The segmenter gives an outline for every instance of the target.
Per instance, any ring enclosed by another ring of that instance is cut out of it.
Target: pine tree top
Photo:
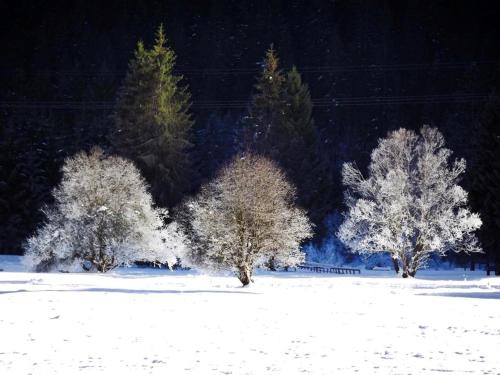
[[[155,40],[154,49],[158,49],[165,48],[166,44],[166,37],[163,24],[161,22],[155,34]]]
[[[280,102],[282,102],[283,96],[283,89],[285,82],[285,77],[279,67],[279,59],[272,43],[270,47],[266,52],[262,67],[262,71],[255,86],[256,92],[253,97],[253,110],[258,112],[263,110],[267,111],[268,105],[273,107]]]
[[[266,52],[266,54],[264,62],[264,72],[265,72],[269,73],[268,79],[272,80],[274,77],[273,78],[273,73],[282,73],[279,69],[279,59],[274,48],[274,44],[271,44],[269,49]]]

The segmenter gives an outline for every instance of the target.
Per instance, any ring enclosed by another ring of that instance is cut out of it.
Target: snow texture
[[[467,374],[498,374],[500,367],[500,278],[484,278],[484,273],[456,271],[420,271],[416,279],[400,279],[391,272],[373,271],[360,277],[332,276],[293,272],[257,273],[251,288],[241,288],[238,280],[231,276],[210,276],[164,269],[116,269],[107,274],[21,273],[16,258],[3,256],[0,261],[0,322],[0,374],[176,374],[433,374],[438,373]]]

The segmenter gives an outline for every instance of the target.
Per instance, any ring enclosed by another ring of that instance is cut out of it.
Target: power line
[[[490,94],[474,93],[465,93],[461,94],[434,94],[422,95],[388,96],[354,97],[322,98],[312,99],[312,103],[315,108],[326,108],[356,106],[397,105],[438,104],[479,103],[487,101],[493,98]],[[0,108],[7,109],[42,109],[65,110],[112,110],[116,103],[112,101],[0,101]],[[243,109],[249,107],[249,100],[243,99],[219,99],[217,100],[195,100],[192,104],[192,108],[201,109]]]
[[[419,63],[381,64],[368,64],[308,66],[298,66],[299,71],[303,73],[334,73],[365,72],[407,71],[428,70],[432,71],[439,70],[444,70],[476,68],[482,66],[500,66],[500,61],[496,60],[485,60],[483,61],[455,62]],[[188,68],[180,66],[173,71],[179,74],[208,75],[222,75],[255,74],[261,71],[260,67],[246,68]],[[103,76],[116,77],[122,77],[125,73],[106,72],[95,70],[78,71],[68,70],[44,69],[35,69],[26,73],[28,75],[52,75],[83,77],[99,77]],[[20,69],[0,69],[0,73],[5,74],[10,74],[22,72]]]

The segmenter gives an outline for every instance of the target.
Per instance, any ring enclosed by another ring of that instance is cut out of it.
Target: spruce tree
[[[249,117],[252,127],[247,145],[254,151],[271,158],[283,168],[288,176],[297,187],[299,203],[310,210],[311,215],[316,222],[320,221],[325,206],[322,201],[331,188],[331,181],[327,177],[330,172],[324,167],[328,164],[322,158],[317,130],[312,117],[312,101],[308,86],[304,83],[298,70],[295,66],[284,75],[279,65],[279,59],[272,45],[266,53],[262,71],[255,86],[256,92],[253,97]]]
[[[277,136],[276,142],[279,142],[279,161],[286,169],[290,170],[295,183],[300,184],[301,174],[310,172],[313,163],[316,139],[317,134],[312,117],[312,103],[310,94],[307,85],[303,83],[299,72],[295,66],[287,73],[284,89],[285,110],[284,114],[283,129]]]
[[[478,150],[479,153],[473,181],[472,194],[472,200],[480,212],[481,217],[483,221],[483,226],[480,231],[480,238],[485,251],[488,266],[494,266],[496,276],[500,274],[500,242],[498,234],[500,231],[500,201],[497,194],[500,190],[500,102],[497,100],[491,100],[486,106],[482,116],[481,125],[481,131]]]
[[[324,174],[320,160],[317,131],[312,116],[312,101],[308,86],[303,82],[300,74],[295,66],[287,73],[284,90],[285,110],[285,117],[283,131],[276,137],[279,144],[279,162],[285,169],[294,183],[298,186],[300,203],[310,209],[313,207],[317,192],[321,191],[321,179]]]
[[[258,78],[255,86],[256,92],[253,97],[250,112],[250,118],[251,126],[249,134],[247,134],[247,146],[262,154],[275,157],[277,152],[275,143],[273,139],[282,129],[284,120],[285,106],[284,95],[285,81],[285,77],[279,66],[279,60],[272,44],[266,53],[261,74]]]
[[[189,187],[190,165],[188,150],[190,146],[190,130],[193,123],[189,111],[191,103],[187,86],[181,83],[183,77],[173,73],[176,61],[176,56],[173,50],[167,46],[163,27],[161,24],[157,31],[154,46],[148,50],[140,40],[137,45],[134,56],[130,63],[126,77],[119,93],[114,115],[115,125],[114,144],[118,152],[136,162],[151,186],[152,193],[157,202],[166,206],[172,206],[181,200],[183,192]]]
[[[291,70],[287,73],[285,89],[286,107],[286,119],[285,123],[291,137],[302,142],[306,146],[312,146],[316,140],[316,132],[312,115],[312,104],[311,97],[308,86],[303,82],[300,73],[294,65]]]
[[[262,71],[255,86],[256,92],[253,97],[250,112],[250,117],[252,125],[252,144],[256,150],[264,154],[270,155],[282,164],[289,164],[287,160],[292,149],[297,153],[296,147],[298,146],[302,149],[313,145],[316,140],[316,133],[312,116],[312,103],[308,87],[302,80],[300,74],[295,66],[285,75],[279,66],[279,59],[272,45],[266,52]]]

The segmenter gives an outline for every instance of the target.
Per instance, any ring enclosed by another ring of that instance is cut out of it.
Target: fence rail
[[[361,274],[361,269],[351,268],[337,267],[325,265],[318,265],[304,264],[302,265],[298,265],[297,268],[299,269],[306,270],[319,273],[324,273],[345,274]]]

